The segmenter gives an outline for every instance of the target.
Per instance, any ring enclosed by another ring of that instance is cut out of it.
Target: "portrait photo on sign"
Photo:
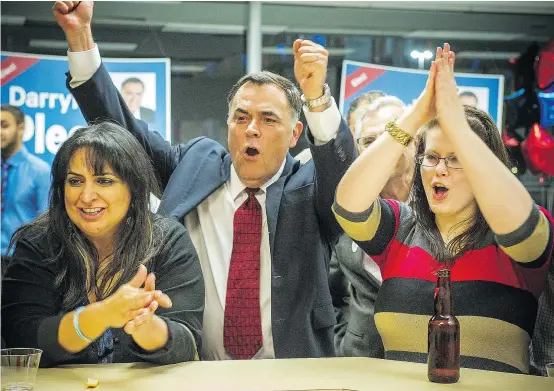
[[[458,95],[463,103],[461,104],[472,106],[489,113],[489,89],[486,87],[473,87],[459,86],[458,91]]]
[[[152,72],[110,72],[111,77],[130,110],[137,119],[140,119],[148,123],[155,123],[156,119],[156,73]]]

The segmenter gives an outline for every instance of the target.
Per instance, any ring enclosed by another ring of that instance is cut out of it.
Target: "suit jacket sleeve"
[[[340,352],[341,341],[344,337],[348,323],[350,308],[350,299],[349,284],[342,270],[339,260],[339,244],[337,244],[334,249],[331,257],[329,277],[329,286],[337,322],[334,329],[335,337],[335,350],[338,356]]]
[[[316,208],[323,231],[327,236],[333,246],[343,232],[334,215],[332,209],[336,189],[341,179],[357,156],[354,141],[351,133],[346,122],[342,119],[338,131],[335,138],[323,145],[316,146],[313,137],[308,130],[307,135],[315,167],[316,204]]]
[[[106,120],[117,123],[134,135],[149,155],[164,190],[173,171],[179,162],[181,157],[187,149],[187,145],[171,146],[159,133],[149,130],[146,122],[136,119],[129,110],[126,104],[113,83],[103,63],[91,78],[76,88],[70,88],[71,74],[67,74],[67,88],[71,91],[88,123],[98,122]]]

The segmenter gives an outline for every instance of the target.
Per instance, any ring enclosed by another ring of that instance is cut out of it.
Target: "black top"
[[[13,258],[4,274],[2,286],[2,336],[8,347],[38,348],[43,350],[40,366],[47,367],[65,364],[92,364],[110,362],[137,362],[144,361],[163,365],[193,360],[200,349],[204,303],[204,284],[198,257],[186,229],[176,221],[156,216],[155,221],[163,227],[164,243],[158,255],[146,264],[149,272],[154,272],[156,276],[156,289],[161,290],[171,298],[173,305],[170,309],[160,308],[155,312],[167,323],[169,336],[166,346],[154,352],[143,351],[123,329],[109,329],[99,338],[79,353],[68,352],[58,342],[57,334],[61,319],[68,311],[61,308],[63,291],[55,287],[55,280],[59,264],[48,261],[46,242],[51,239],[44,230],[37,240],[34,235],[32,242],[27,234],[17,242]],[[89,302],[83,288],[83,306]]]

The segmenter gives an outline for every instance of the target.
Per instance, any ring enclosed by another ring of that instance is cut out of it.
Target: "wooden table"
[[[396,390],[409,391],[458,389],[456,390],[554,391],[554,378],[550,378],[466,369],[462,368],[460,381],[452,385],[431,384],[427,379],[426,365],[413,363],[363,358],[328,358],[324,359],[304,359],[196,362],[160,367],[153,367],[142,364],[123,364],[97,365],[39,370],[34,391],[72,391],[85,389],[84,384],[88,377],[101,381],[96,391],[111,391],[116,390],[131,391],[184,391],[188,390],[201,391],[236,391],[359,390]]]

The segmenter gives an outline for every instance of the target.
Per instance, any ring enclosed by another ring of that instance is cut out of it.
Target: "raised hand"
[[[121,286],[114,294],[103,300],[99,303],[103,308],[107,323],[109,327],[118,328],[124,327],[129,321],[144,313],[144,309],[150,305],[154,299],[156,292],[152,291],[147,291],[140,288],[145,282],[147,278],[147,268],[142,264],[136,274],[130,282]]]
[[[93,12],[93,1],[56,1],[53,7],[53,13],[58,24],[66,34],[73,31],[77,31],[86,27],[90,26]]]
[[[311,100],[319,98],[324,92],[323,88],[326,78],[328,59],[328,51],[322,46],[311,41],[298,39],[293,43],[294,65],[294,72],[296,80],[306,99]]]
[[[444,52],[441,58],[435,62],[437,70],[435,78],[435,82],[436,104],[439,121],[442,129],[448,133],[454,128],[466,122],[464,109],[458,95],[457,87],[453,72],[453,60],[448,52]]]
[[[436,116],[435,97],[435,84],[436,66],[436,62],[432,61],[427,81],[423,91],[417,99],[412,108],[413,112],[417,118],[418,128]]]
[[[437,61],[442,58],[444,54],[452,55],[452,59],[454,59],[454,52],[450,51],[450,46],[448,43],[444,43],[444,48],[438,47],[437,46],[435,60],[434,59],[435,65],[431,64],[431,68],[435,67],[433,71],[433,75],[431,75],[431,69],[430,71],[424,92],[425,97],[430,101],[424,103],[427,108],[426,118],[426,122],[436,117],[437,116],[436,105],[436,90],[435,92],[436,84],[433,89],[429,86],[433,84],[432,78],[436,78],[436,60]],[[452,72],[453,70],[453,63],[452,61]]]
[[[64,32],[71,51],[76,52],[89,50],[94,47],[94,42],[91,30],[91,23],[94,5],[92,1],[57,1],[53,7],[53,13],[58,24]]]
[[[451,59],[450,68],[451,73],[453,73],[455,53],[450,50],[450,45],[446,42],[443,48],[437,46],[435,61],[432,61],[427,81],[424,89],[414,104],[412,109],[413,113],[417,119],[417,126],[418,128],[437,116],[436,99],[437,101],[436,92],[437,61],[442,59],[446,55]]]
[[[437,47],[435,62],[442,58],[445,54],[448,56],[449,60],[449,67],[451,72],[454,73],[455,57],[455,52],[451,50],[450,45],[447,43],[444,44],[444,49],[439,47]]]

